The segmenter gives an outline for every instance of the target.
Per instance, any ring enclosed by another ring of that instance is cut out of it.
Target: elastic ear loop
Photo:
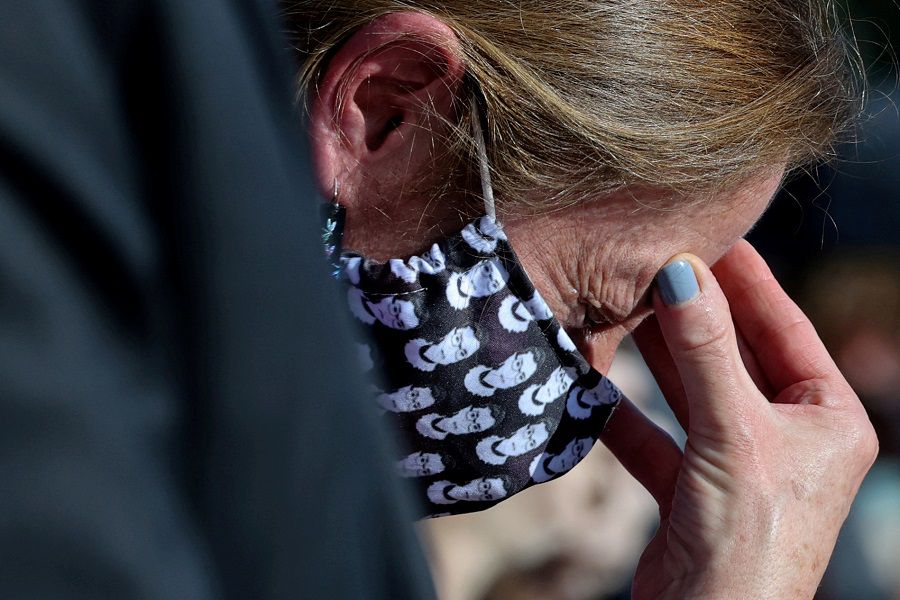
[[[487,157],[485,140],[483,132],[481,116],[476,98],[474,96],[470,99],[472,128],[476,146],[477,157],[479,164],[480,176],[485,210],[485,214],[493,220],[496,221],[495,201],[491,182],[489,165]]]

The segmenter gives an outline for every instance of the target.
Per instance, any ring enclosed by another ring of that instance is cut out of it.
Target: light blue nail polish
[[[699,286],[691,264],[684,260],[678,260],[667,265],[661,269],[657,275],[657,282],[662,300],[668,306],[677,305],[688,301],[699,295]]]

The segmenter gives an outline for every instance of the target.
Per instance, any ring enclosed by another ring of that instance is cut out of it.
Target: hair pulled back
[[[486,109],[488,150],[498,202],[524,202],[541,209],[551,209],[627,185],[662,186],[685,194],[714,190],[736,183],[763,168],[786,164],[793,168],[828,156],[835,137],[848,130],[859,109],[859,88],[852,44],[844,37],[834,4],[825,0],[531,0],[421,0],[290,0],[282,2],[294,43],[308,58],[299,71],[301,94],[313,91],[332,51],[355,30],[379,16],[396,11],[423,11],[443,21],[457,33],[468,76],[477,83]],[[473,147],[466,110],[462,110],[453,151],[461,168],[472,164]]]

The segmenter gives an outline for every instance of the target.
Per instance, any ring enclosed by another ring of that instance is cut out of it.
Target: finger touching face
[[[676,197],[656,189],[627,189],[550,214],[505,218],[506,230],[528,273],[563,326],[571,332],[584,331],[586,322],[590,325],[594,359],[602,363],[610,361],[619,342],[651,312],[648,293],[657,271],[673,255],[684,252],[696,255],[708,264],[713,264],[752,228],[769,205],[783,178],[783,168],[771,168],[735,187],[697,198]]]

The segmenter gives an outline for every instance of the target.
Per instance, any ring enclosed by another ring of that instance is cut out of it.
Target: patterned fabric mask
[[[344,211],[334,204],[326,224],[325,241],[335,260],[337,273],[346,282],[348,309],[361,324],[360,347],[364,364],[381,378],[381,386],[372,396],[392,429],[400,435],[403,452],[395,461],[398,474],[416,480],[429,517],[483,510],[532,485],[548,481],[572,469],[591,449],[621,397],[621,392],[582,357],[530,281],[499,224],[490,215],[480,218],[457,234],[437,242],[424,255],[378,263],[353,253],[341,253],[339,243]]]

